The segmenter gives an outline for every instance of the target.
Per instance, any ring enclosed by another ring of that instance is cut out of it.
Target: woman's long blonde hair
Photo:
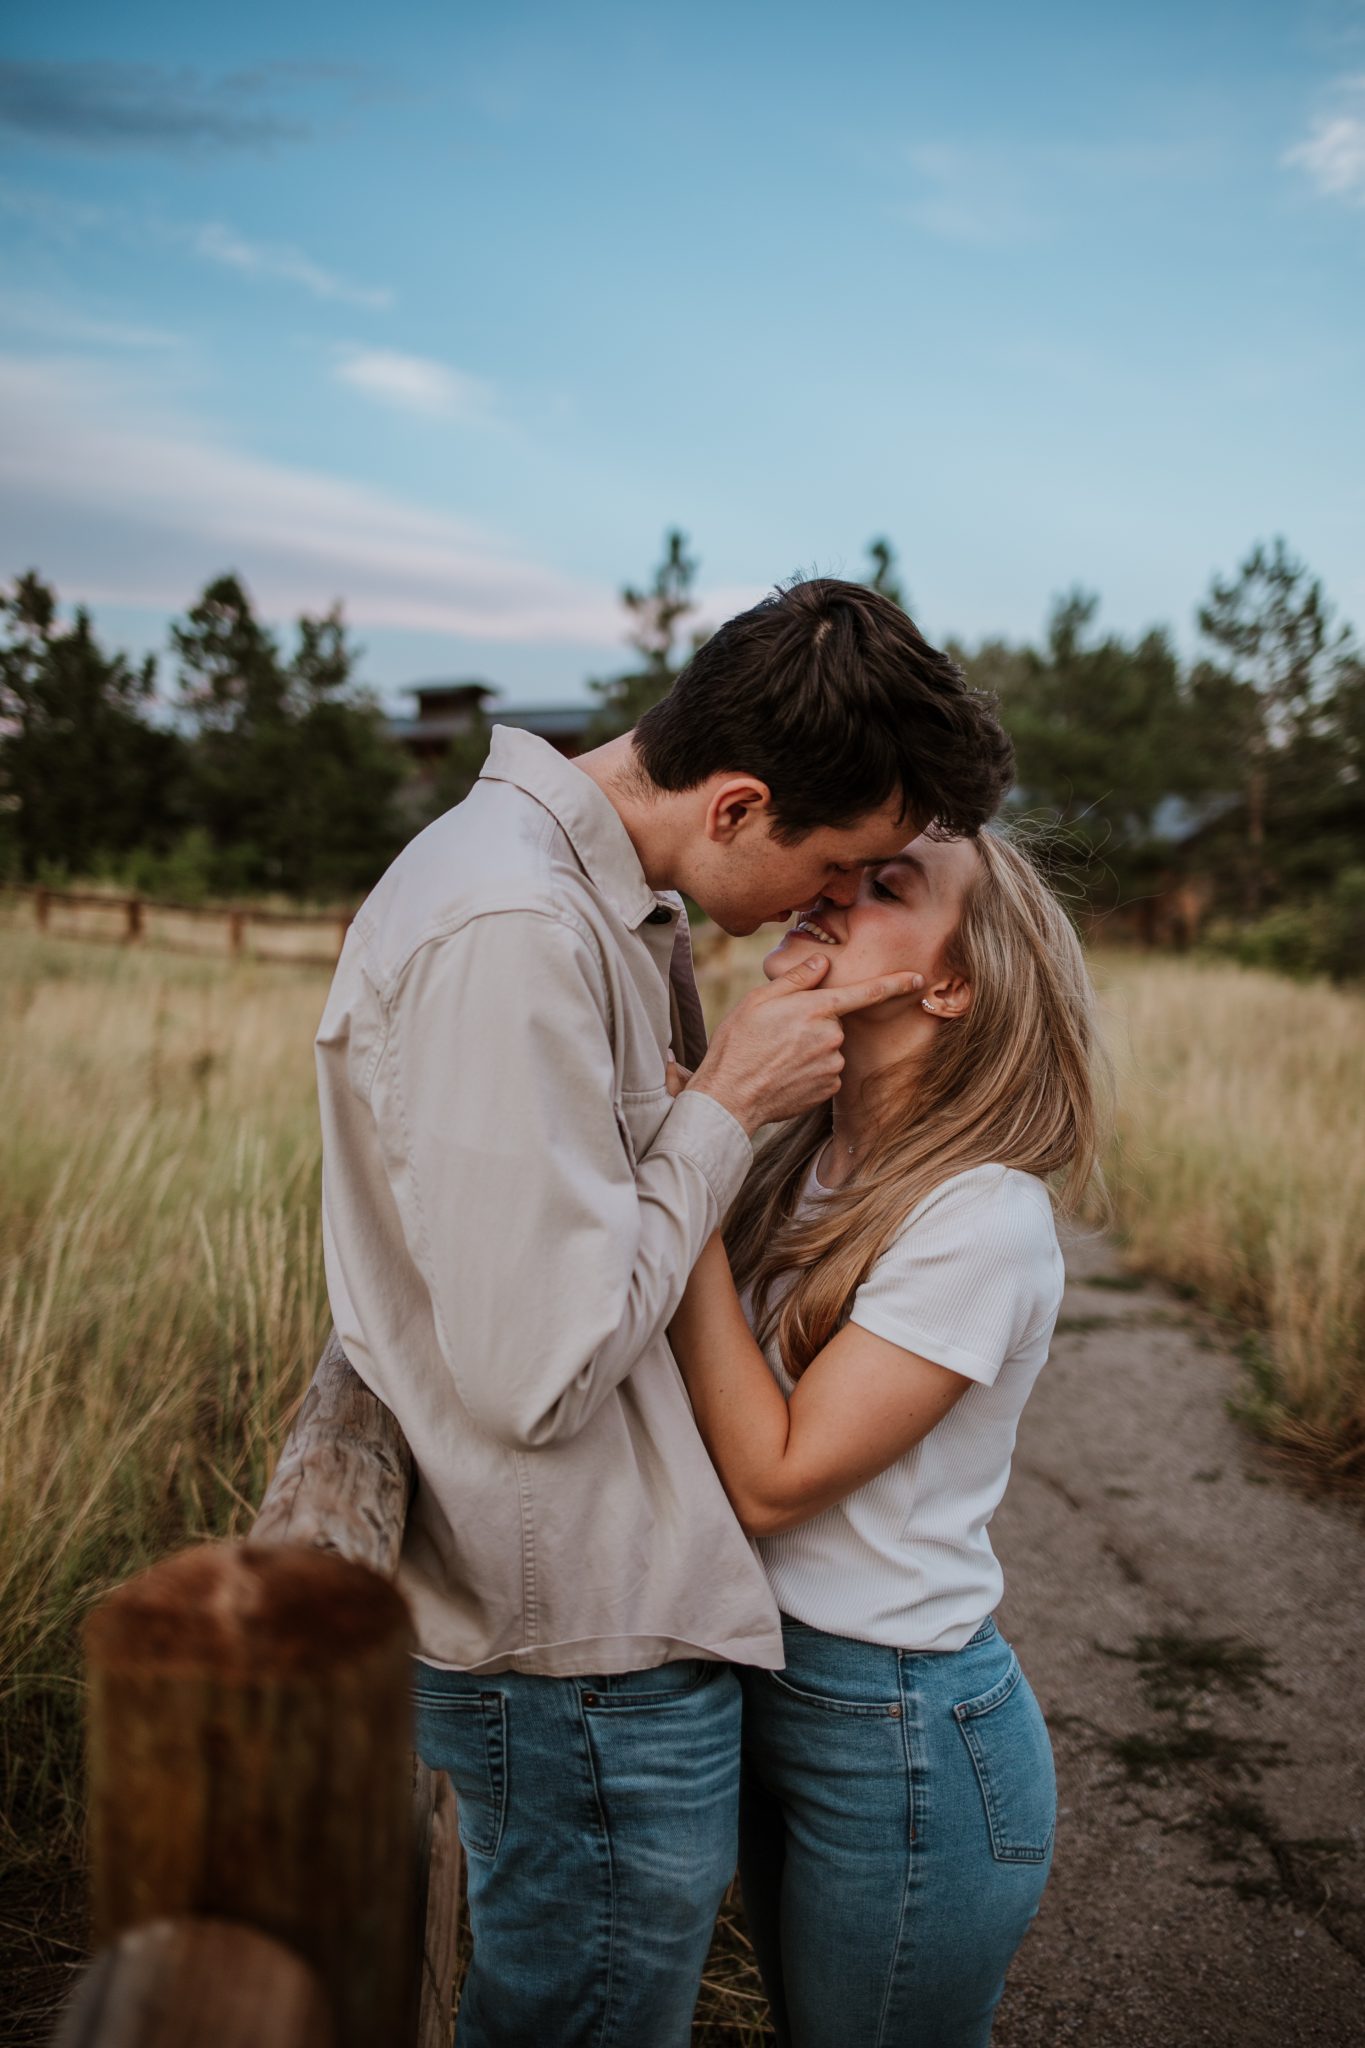
[[[726,1240],[737,1286],[752,1289],[752,1314],[761,1343],[776,1334],[786,1370],[796,1378],[845,1322],[854,1294],[912,1209],[948,1177],[979,1165],[1002,1164],[1046,1179],[1064,1211],[1073,1212],[1099,1177],[1099,1082],[1108,1073],[1098,1039],[1095,996],[1080,942],[1059,900],[1030,860],[1001,833],[988,830],[975,841],[979,859],[964,896],[958,927],[945,949],[945,964],[969,984],[972,998],[964,1016],[940,1023],[926,1052],[878,1076],[875,1136],[852,1178],[798,1217],[794,1213],[813,1156],[833,1127],[828,1103],[785,1126],[761,1151],[727,1225]],[[774,1283],[795,1271],[795,1284],[774,1303]]]

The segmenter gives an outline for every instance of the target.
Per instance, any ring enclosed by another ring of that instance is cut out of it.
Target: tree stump
[[[206,1545],[171,1558],[120,1587],[87,1621],[90,1841],[95,1942],[102,1946],[146,1921],[191,1915],[243,1922],[277,1938],[313,1965],[328,1995],[338,2048],[367,2048],[408,2037],[414,2013],[408,1615],[393,1586],[363,1566],[311,1548]]]

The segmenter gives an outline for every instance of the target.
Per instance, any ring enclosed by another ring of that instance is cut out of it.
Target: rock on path
[[[1069,1284],[1051,1360],[1024,1417],[1012,1484],[993,1530],[1008,1579],[1002,1618],[1054,1730],[1061,1812],[1054,1875],[1035,1926],[1015,1962],[994,2036],[996,2048],[1159,2048],[1365,2045],[1365,1529],[1358,1504],[1306,1496],[1227,1411],[1246,1381],[1219,1326],[1160,1288],[1128,1281],[1109,1246],[1089,1240],[1068,1247]]]

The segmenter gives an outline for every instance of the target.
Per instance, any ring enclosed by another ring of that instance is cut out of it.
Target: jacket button
[[[591,1707],[597,1703],[597,1695],[593,1692],[586,1692],[583,1696],[584,1704]]]

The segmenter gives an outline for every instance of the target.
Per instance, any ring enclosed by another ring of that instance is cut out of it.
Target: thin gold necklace
[[[831,1124],[831,1137],[834,1143],[845,1151],[850,1159],[855,1159],[860,1145],[867,1142],[866,1138],[855,1140],[851,1140],[843,1136],[838,1130],[835,1121],[832,1115]]]

